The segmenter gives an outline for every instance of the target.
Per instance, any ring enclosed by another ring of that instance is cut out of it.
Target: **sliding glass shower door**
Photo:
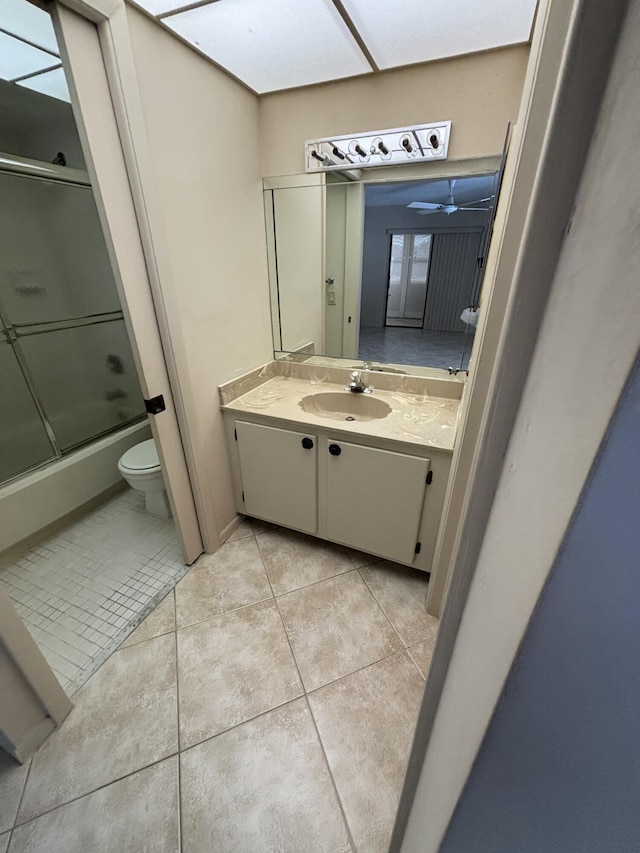
[[[144,416],[144,406],[115,284],[90,185],[67,170],[57,170],[62,174],[46,178],[30,173],[28,165],[3,157],[0,172],[0,293],[0,393],[2,403],[0,417],[0,481],[4,481]]]

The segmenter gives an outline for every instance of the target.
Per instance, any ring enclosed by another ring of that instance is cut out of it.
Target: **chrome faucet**
[[[367,385],[359,371],[353,371],[351,374],[351,382],[344,388],[354,393],[362,393],[371,394],[373,389]]]

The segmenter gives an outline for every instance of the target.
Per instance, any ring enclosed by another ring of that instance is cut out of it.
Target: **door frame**
[[[162,394],[166,409],[150,418],[153,436],[157,444],[176,525],[182,542],[185,562],[192,563],[204,550],[213,551],[219,546],[217,530],[207,530],[181,386],[179,382],[174,342],[169,331],[166,302],[160,281],[171,281],[168,256],[164,246],[160,206],[151,186],[147,139],[123,0],[85,2],[58,0],[51,11],[70,89],[73,110],[116,279],[144,398],[150,399]]]
[[[553,507],[560,520],[555,530],[531,540],[527,564],[537,564],[527,583],[507,583],[514,564],[485,566],[477,573],[497,490],[503,476],[506,501],[513,497],[517,466],[505,461],[563,242],[570,227],[575,199],[628,1],[618,0],[604,8],[593,0],[540,0],[520,113],[513,133],[487,266],[480,319],[473,350],[470,379],[461,415],[460,440],[454,456],[435,561],[429,596],[447,594],[390,846],[390,853],[437,853],[491,719],[580,494],[635,355],[608,365],[611,393],[594,398],[589,382],[591,366],[599,360],[600,346],[579,349],[586,360],[579,371],[586,379],[570,393],[587,395],[598,423],[580,457],[580,471],[575,470],[554,496]],[[524,426],[525,438],[541,460],[547,448]],[[562,315],[553,319],[570,336],[575,333],[575,318]],[[514,519],[504,519],[493,537],[507,536]],[[544,386],[539,379],[531,396],[544,406]],[[559,363],[544,365],[550,382],[558,379]],[[531,493],[532,483],[519,481],[518,489]],[[554,205],[544,204],[551,194]]]

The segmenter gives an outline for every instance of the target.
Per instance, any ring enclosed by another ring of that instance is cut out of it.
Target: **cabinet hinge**
[[[245,494],[243,490],[242,495],[242,501],[245,502]]]
[[[433,479],[433,473],[431,469],[427,474],[426,479],[426,484],[429,485],[432,483]]]
[[[237,429],[234,428],[234,436],[236,442],[238,439],[237,433]]]
[[[415,548],[415,554],[419,554],[421,550],[421,542],[417,542]]]

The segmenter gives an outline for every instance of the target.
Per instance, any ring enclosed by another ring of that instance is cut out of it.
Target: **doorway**
[[[388,290],[385,325],[422,328],[424,324],[424,317],[427,298],[427,287],[431,254],[432,233],[398,233],[391,236]]]

